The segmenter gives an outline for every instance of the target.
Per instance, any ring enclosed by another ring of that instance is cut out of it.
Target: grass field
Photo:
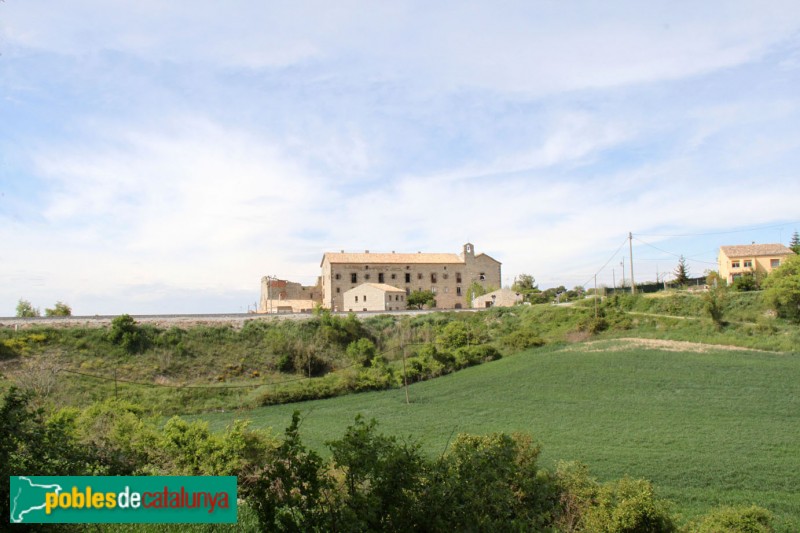
[[[410,387],[411,405],[406,405],[402,389],[257,409],[252,411],[202,415],[215,428],[221,428],[235,418],[250,418],[256,427],[271,427],[280,434],[295,409],[305,414],[301,433],[309,445],[324,452],[324,441],[339,437],[357,413],[377,419],[383,432],[418,440],[429,455],[442,453],[453,433],[530,432],[543,446],[543,465],[550,468],[559,458],[586,462],[594,475],[605,481],[627,475],[653,480],[661,495],[671,499],[685,518],[695,517],[717,504],[759,504],[776,514],[782,531],[800,531],[800,398],[800,354],[676,347],[677,351],[648,348],[619,339],[533,350]]]

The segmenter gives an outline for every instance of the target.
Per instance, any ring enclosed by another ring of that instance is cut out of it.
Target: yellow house
[[[732,284],[735,279],[749,273],[761,273],[768,274],[781,265],[786,258],[794,254],[792,250],[781,244],[753,244],[749,245],[741,245],[721,246],[718,258],[719,277],[726,280],[728,284]]]

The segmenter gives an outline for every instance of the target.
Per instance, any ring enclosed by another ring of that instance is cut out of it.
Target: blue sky
[[[11,316],[20,297],[43,309],[61,299],[77,314],[243,312],[258,299],[260,277],[267,274],[313,284],[324,250],[458,252],[466,241],[503,262],[504,283],[520,273],[532,273],[542,286],[586,284],[600,268],[598,283],[619,282],[626,235],[633,231],[635,279],[643,282],[675,268],[678,254],[687,256],[692,275],[714,267],[719,245],[787,241],[800,224],[800,6],[797,2],[429,2],[155,2],[5,0],[0,7],[0,314]]]

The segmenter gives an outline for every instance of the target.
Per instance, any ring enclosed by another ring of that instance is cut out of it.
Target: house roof
[[[741,245],[721,246],[720,249],[728,258],[736,258],[762,256],[783,255],[789,255],[794,253],[791,249],[781,244],[753,244],[749,245]]]
[[[387,284],[373,283],[364,283],[344,292],[348,292],[353,290],[357,290],[367,286],[387,292],[400,292],[405,293],[405,290]]]
[[[447,253],[339,253],[327,252],[323,255],[322,264],[327,257],[328,263],[348,264],[346,263],[361,264],[367,263],[374,264],[464,264],[464,262],[457,254]]]

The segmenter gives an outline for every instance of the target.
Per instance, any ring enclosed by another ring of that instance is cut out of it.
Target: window
[[[358,302],[359,300],[357,294],[355,297],[355,302]]]
[[[461,296],[462,294],[462,287],[458,286],[457,288],[456,286],[456,294],[457,296]]]
[[[431,292],[435,294],[437,291],[437,287],[431,287]]]
[[[405,276],[405,283],[410,283],[411,281],[411,275],[410,273],[406,273]]]
[[[448,293],[449,291],[449,287],[445,287],[444,290],[445,293]]]
[[[340,293],[340,288],[338,287],[337,286],[336,291],[337,294]]]
[[[379,273],[378,276],[378,282],[380,283],[384,283],[384,273]]]
[[[752,260],[744,260],[744,267],[747,268],[752,268]]]
[[[461,284],[462,282],[462,280],[461,273],[456,273],[456,283]]]
[[[365,302],[367,301],[367,297],[365,294],[363,297],[363,301]]]
[[[776,268],[780,266],[780,259],[772,259],[771,258],[770,263],[771,268]]]
[[[406,295],[410,295],[410,288],[407,288],[405,289]]]
[[[396,274],[392,273],[394,274],[391,274],[391,279],[394,280],[396,279]]]
[[[443,279],[447,280],[449,277],[450,276],[446,273],[443,274]]]
[[[365,274],[365,280],[369,280],[370,278],[370,274]]]
[[[335,276],[336,281],[341,279],[341,275],[342,274],[338,273]]]
[[[437,281],[437,274],[435,273],[430,273],[431,283],[436,283]]]
[[[421,280],[423,278],[423,274],[422,273],[418,273],[418,280]]]
[[[400,300],[400,296],[399,295],[395,295],[395,301],[399,301]]]
[[[481,281],[485,281],[486,279],[485,273],[481,272],[479,275],[480,282]]]
[[[740,268],[740,261],[736,260],[738,261],[732,261],[731,266],[733,268]]]
[[[357,283],[357,274],[355,273],[351,273],[351,283]]]

